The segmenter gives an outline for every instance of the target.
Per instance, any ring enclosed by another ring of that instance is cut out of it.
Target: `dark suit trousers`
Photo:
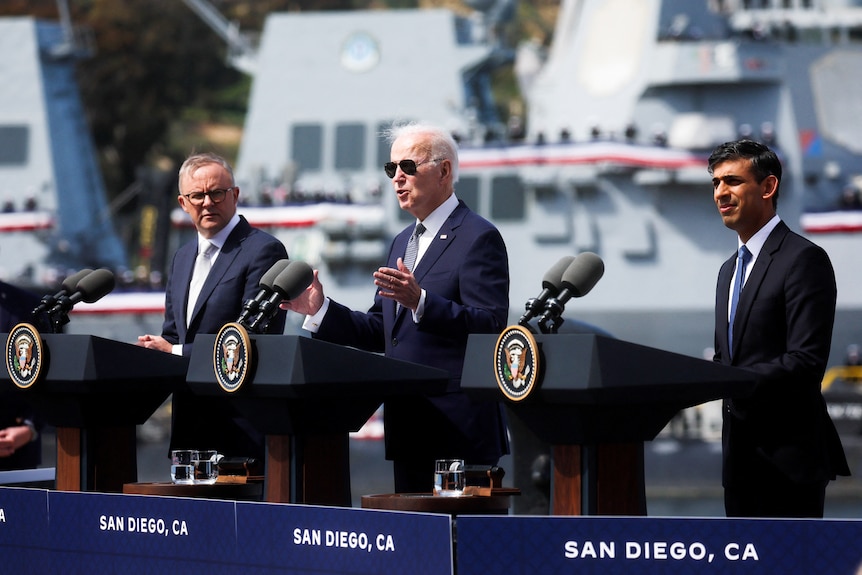
[[[757,473],[751,473],[743,485],[731,485],[725,487],[725,509],[727,517],[792,518],[822,518],[824,513],[825,492],[828,481],[818,481],[810,483],[797,483],[789,480],[786,476],[770,466],[758,465]]]

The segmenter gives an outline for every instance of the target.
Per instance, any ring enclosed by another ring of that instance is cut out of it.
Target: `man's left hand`
[[[379,289],[379,293],[382,297],[394,300],[403,306],[413,311],[418,307],[421,295],[421,288],[411,271],[403,263],[402,257],[397,259],[397,269],[385,267],[381,267],[373,274],[375,284]]]

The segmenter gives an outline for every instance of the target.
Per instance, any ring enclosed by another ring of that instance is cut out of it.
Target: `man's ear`
[[[763,200],[770,199],[774,196],[778,189],[778,178],[774,175],[769,175],[765,177],[761,183],[763,193],[762,194]]]
[[[441,177],[444,179],[451,178],[452,172],[452,165],[451,160],[447,159],[443,159],[441,162]]]

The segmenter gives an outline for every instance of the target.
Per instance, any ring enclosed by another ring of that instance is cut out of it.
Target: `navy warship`
[[[529,40],[510,46],[503,31],[516,12],[513,0],[469,0],[463,8],[271,13],[256,45],[200,0],[187,0],[229,43],[231,62],[254,78],[236,168],[246,218],[282,239],[292,257],[317,267],[329,295],[357,309],[369,306],[374,291],[369,274],[383,261],[390,239],[407,224],[381,167],[390,158],[380,132],[394,121],[425,120],[449,127],[461,142],[461,171],[455,193],[500,228],[510,252],[512,324],[523,313],[525,302],[540,291],[542,275],[561,258],[588,250],[604,260],[605,276],[585,298],[568,301],[564,326],[593,325],[625,340],[699,357],[710,357],[716,270],[735,248],[736,236],[722,225],[713,203],[706,158],[715,144],[745,136],[775,147],[786,166],[778,214],[791,226],[827,249],[836,270],[839,295],[831,364],[842,368],[853,345],[862,340],[862,266],[862,109],[862,2],[845,0],[562,0],[551,43]],[[69,145],[73,134],[87,134],[68,70],[74,54],[63,26],[15,18],[0,20],[4,55],[31,45],[28,57],[0,68],[0,81],[21,88],[0,94],[0,202],[13,205],[0,217],[0,245],[7,282],[36,273],[52,258],[68,268],[125,265],[88,143]],[[127,339],[160,326],[162,293],[115,293],[93,304],[77,306],[69,329]],[[490,87],[493,75],[505,66],[514,69],[522,100],[505,107],[494,100]],[[172,214],[168,254],[194,233],[186,215],[178,209]],[[35,210],[15,205],[33,195]]]

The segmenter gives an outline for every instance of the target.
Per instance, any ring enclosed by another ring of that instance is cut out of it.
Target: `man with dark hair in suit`
[[[197,231],[197,237],[179,249],[173,259],[166,289],[165,318],[161,336],[147,334],[139,337],[138,344],[145,347],[189,356],[196,334],[216,334],[224,324],[237,321],[245,300],[254,298],[259,289],[260,278],[279,260],[287,257],[285,246],[274,237],[251,226],[237,211],[240,189],[235,183],[231,165],[219,155],[203,153],[189,156],[179,170],[179,205],[190,217]],[[226,455],[257,457],[262,461],[265,453],[263,436],[234,411],[226,399],[195,396],[186,390],[173,393],[171,448],[213,448]],[[280,312],[268,324],[268,333],[283,333],[286,315]]]
[[[41,462],[41,422],[32,408],[22,398],[15,390],[0,394],[0,471],[36,468]],[[8,333],[19,323],[30,320],[31,312],[40,302],[39,296],[0,281],[0,332]]]
[[[776,213],[782,170],[778,156],[765,145],[745,140],[719,145],[710,156],[708,168],[714,188],[714,200],[724,224],[738,234],[739,253],[722,264],[717,281],[715,328],[715,361],[755,372],[758,384],[751,396],[726,399],[723,414],[723,478],[726,514],[730,517],[823,517],[826,484],[838,475],[850,475],[844,452],[820,390],[830,350],[837,295],[835,276],[826,251],[789,229]]]
[[[446,393],[438,396],[417,396],[384,402],[386,457],[393,461],[396,492],[431,492],[435,458],[462,458],[469,464],[496,464],[500,456],[508,452],[505,421],[499,403],[475,402],[460,390],[460,380],[469,333],[498,333],[507,325],[509,280],[507,251],[499,231],[456,198],[453,187],[458,178],[457,146],[450,134],[433,126],[414,124],[396,127],[390,132],[391,160],[383,166],[401,207],[417,220],[400,233],[392,243],[386,265],[373,274],[377,292],[369,312],[353,311],[325,297],[317,272],[306,293],[281,306],[308,315],[304,325],[316,338],[385,354],[390,357],[448,370],[451,379]],[[409,242],[416,229],[419,240]],[[413,242],[416,250],[407,248]]]

